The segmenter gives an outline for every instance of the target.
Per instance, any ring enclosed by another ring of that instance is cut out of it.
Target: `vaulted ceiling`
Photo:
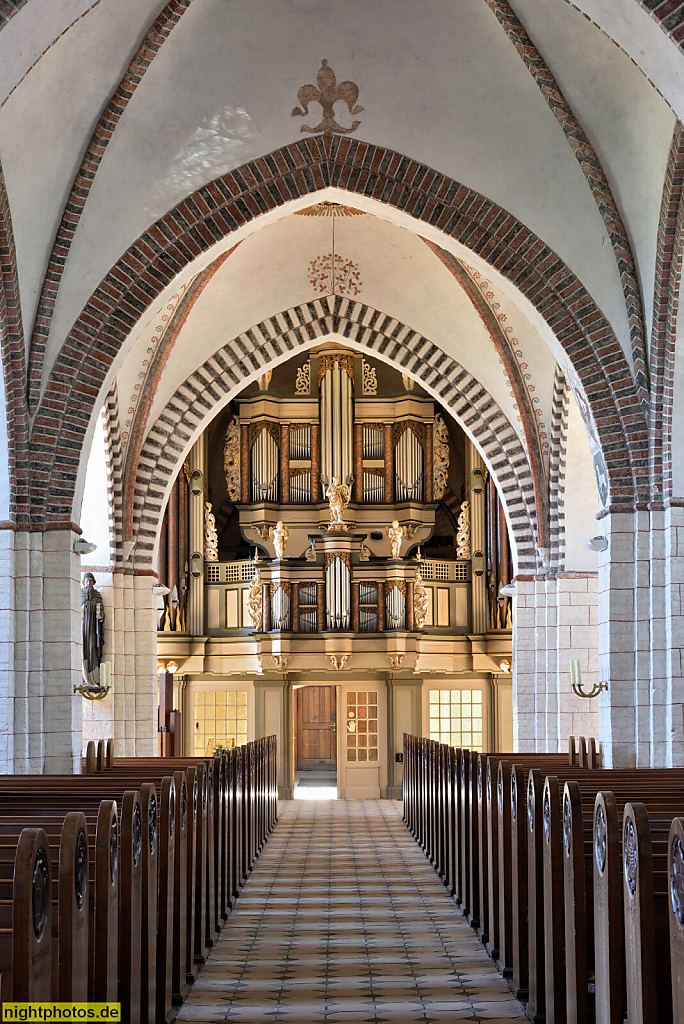
[[[571,6],[566,0],[374,0],[287,0],[98,0],[26,0],[0,30],[0,156],[14,242],[30,416],[44,397],[53,366],[91,295],[136,239],[190,194],[227,172],[307,137],[302,125],[317,126],[322,109],[314,102],[305,116],[294,116],[300,87],[315,80],[324,59],[341,80],[357,85],[356,114],[339,101],[333,110],[344,133],[430,167],[484,196],[537,236],[577,278],[611,327],[639,388],[647,385],[661,201],[676,115],[683,106],[682,56],[674,40],[637,0],[584,0]],[[124,448],[133,434],[144,437],[178,387],[221,346],[259,323],[325,294],[315,262],[332,251],[347,263],[351,292],[336,290],[425,336],[479,380],[529,449],[532,426],[542,459],[549,453],[542,435],[551,415],[556,363],[569,370],[563,349],[533,305],[485,258],[385,203],[324,186],[318,193],[283,204],[202,248],[140,314],[98,392],[100,408],[116,376]],[[356,210],[348,216],[299,216],[323,200]]]

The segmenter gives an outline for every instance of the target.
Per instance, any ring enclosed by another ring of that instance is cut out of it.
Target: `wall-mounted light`
[[[589,549],[598,552],[606,550],[608,547],[608,539],[604,536],[600,535],[589,539],[590,540],[585,541],[584,546]]]
[[[159,597],[163,597],[167,595],[170,591],[168,587],[160,583],[158,583],[153,586],[152,591],[152,595]]]
[[[122,547],[125,562],[129,560],[135,547],[136,542],[131,540],[123,542]]]
[[[472,557],[472,570],[475,576],[482,577],[486,569],[486,560],[484,554],[480,551],[476,551]]]
[[[73,549],[77,554],[82,555],[90,554],[97,549],[97,544],[89,542],[84,538],[80,538],[73,544]]]
[[[178,670],[178,664],[173,660],[166,661],[162,659],[158,660],[157,670],[158,676],[165,672],[171,674],[175,674]]]
[[[499,591],[499,595],[502,597],[514,597],[516,594],[516,587],[515,583],[510,583],[505,585],[500,586]]]
[[[201,471],[195,469],[190,476],[190,487],[191,493],[195,496],[200,496],[203,492],[203,477]]]
[[[84,681],[80,686],[73,686],[74,693],[80,693],[83,698],[90,700],[100,700],[107,696],[111,689],[111,662],[107,661],[100,664],[100,683],[98,687]]]
[[[550,547],[537,547],[537,554],[539,559],[541,563],[544,568],[548,568],[550,561]]]
[[[484,490],[485,482],[484,474],[481,469],[477,468],[471,472],[471,488],[474,494],[480,494]]]
[[[594,684],[589,692],[585,692],[582,687],[581,667],[579,659],[570,659],[570,670],[572,689],[576,696],[587,699],[591,699],[597,696],[604,690],[608,691],[608,686],[607,682],[598,682]]]

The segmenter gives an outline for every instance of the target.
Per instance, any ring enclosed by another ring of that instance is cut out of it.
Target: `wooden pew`
[[[26,828],[21,830],[14,849],[14,855],[0,860],[0,1003],[11,1001],[21,1002],[36,1001],[49,1002],[52,998],[52,882],[48,838],[41,828]]]

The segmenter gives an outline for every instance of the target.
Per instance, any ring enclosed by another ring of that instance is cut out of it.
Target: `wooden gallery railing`
[[[231,909],[277,819],[277,753],[275,736],[253,741],[215,758],[113,758],[111,743],[89,744],[81,776],[2,776],[0,796],[0,1001],[120,1001],[126,1024],[162,1024],[172,1020],[228,918]]]
[[[684,769],[601,769],[594,741],[579,741],[578,757],[572,739],[569,754],[483,754],[452,748],[428,739],[404,736],[404,820],[517,997],[525,1003],[528,1018],[536,1024],[670,1024],[684,1024],[684,815]]]

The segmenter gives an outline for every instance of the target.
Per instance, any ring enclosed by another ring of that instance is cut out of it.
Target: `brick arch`
[[[94,292],[61,348],[33,424],[31,513],[51,524],[70,522],[75,497],[79,456],[89,423],[115,359],[131,329],[160,293],[195,259],[237,229],[296,198],[309,195],[331,186],[375,199],[411,216],[419,224],[427,223],[472,251],[508,280],[532,303],[566,351],[594,421],[591,425],[603,454],[612,507],[629,507],[648,496],[647,432],[630,369],[611,327],[582,284],[560,258],[516,218],[480,194],[438,172],[387,149],[350,138],[318,136],[299,141],[229,172],[199,189],[149,228],[123,255]]]
[[[196,434],[256,372],[260,373],[284,356],[292,356],[335,333],[368,352],[385,358],[400,371],[415,377],[467,429],[490,466],[506,506],[517,551],[519,571],[536,571],[537,513],[532,472],[522,441],[493,398],[471,374],[426,338],[389,315],[355,301],[331,297],[321,299],[280,312],[234,338],[203,363],[179,387],[149,431],[143,445],[134,482],[132,535],[136,541],[136,563],[142,568],[151,565],[156,552],[157,535],[169,489]],[[123,508],[130,505],[124,494]]]

